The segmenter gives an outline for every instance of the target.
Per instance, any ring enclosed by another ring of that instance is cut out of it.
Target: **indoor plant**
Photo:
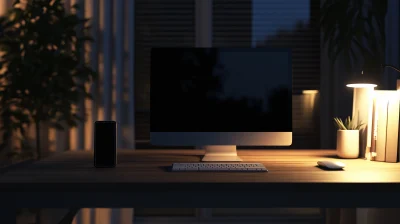
[[[328,55],[331,60],[331,66],[333,66],[339,57],[342,58],[347,72],[353,72],[354,68],[361,67],[368,73],[379,74],[381,70],[380,65],[384,63],[385,57],[386,38],[385,33],[385,17],[387,12],[388,0],[324,0],[321,10],[321,18],[320,22],[324,45],[327,45]]]
[[[79,18],[76,13],[67,13],[64,8],[64,0],[33,0],[25,1],[15,0],[13,6],[4,17],[0,18],[1,31],[0,36],[0,50],[2,54],[0,61],[0,112],[2,139],[1,149],[5,147],[10,141],[13,132],[18,132],[20,136],[25,136],[26,129],[31,124],[35,125],[36,135],[36,144],[37,158],[41,157],[40,128],[44,122],[58,129],[64,129],[63,122],[72,127],[82,118],[73,110],[73,106],[78,104],[85,97],[91,97],[85,85],[98,76],[88,65],[84,60],[83,47],[85,42],[91,40],[88,34],[87,19]],[[77,4],[73,8],[78,9]]]
[[[359,154],[359,134],[360,130],[364,124],[354,122],[349,116],[343,123],[342,119],[335,117],[334,119],[335,125],[336,125],[338,129],[337,134],[337,155],[342,158],[358,158]]]

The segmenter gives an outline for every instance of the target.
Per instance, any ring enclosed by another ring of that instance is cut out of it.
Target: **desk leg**
[[[16,210],[12,208],[0,208],[0,223],[3,224],[16,224]]]

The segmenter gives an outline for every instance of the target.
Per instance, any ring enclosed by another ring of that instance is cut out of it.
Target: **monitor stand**
[[[204,146],[203,149],[205,149],[205,154],[203,158],[202,159],[203,162],[238,162],[243,160],[237,155],[236,145],[207,145],[209,146]]]

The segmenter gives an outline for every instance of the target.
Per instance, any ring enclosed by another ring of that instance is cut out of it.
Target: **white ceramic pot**
[[[359,130],[338,130],[337,133],[337,146],[336,144],[337,150],[337,155],[341,158],[349,159],[353,159],[358,158],[359,154]]]

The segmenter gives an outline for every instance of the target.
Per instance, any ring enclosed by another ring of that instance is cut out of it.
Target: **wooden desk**
[[[269,173],[203,173],[199,172],[181,173],[170,172],[166,169],[174,162],[198,162],[204,152],[200,150],[138,150],[134,151],[120,150],[118,156],[118,166],[113,169],[94,169],[92,152],[81,151],[61,153],[41,161],[0,172],[0,199],[8,206],[19,207],[174,207],[287,207],[383,207],[395,204],[400,205],[400,164],[365,161],[360,159],[352,160],[343,160],[347,166],[345,171],[325,171],[315,166],[318,160],[336,159],[334,150],[243,150],[238,152],[245,162],[261,162],[269,169]]]

